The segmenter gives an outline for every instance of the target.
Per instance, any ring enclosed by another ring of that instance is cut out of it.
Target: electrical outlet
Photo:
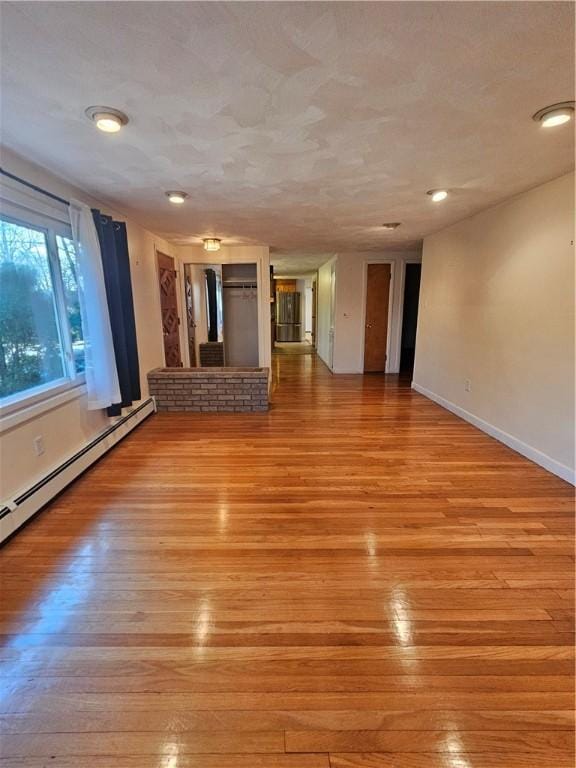
[[[471,390],[471,381],[470,379],[466,379],[465,382],[465,390],[466,392],[470,392]]]
[[[45,447],[44,443],[43,436],[36,436],[33,441],[33,445],[36,456],[41,456],[45,451]]]

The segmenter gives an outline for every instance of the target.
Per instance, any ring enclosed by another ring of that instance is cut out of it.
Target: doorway
[[[258,292],[257,271],[256,264],[223,264],[222,269],[223,303],[223,325],[225,366],[258,366],[259,362]]]
[[[317,295],[316,286],[317,274],[304,274],[294,277],[273,277],[273,300],[272,312],[274,320],[274,349],[277,344],[306,344],[314,349],[316,345],[316,319]]]
[[[400,372],[409,375],[413,373],[414,365],[419,296],[421,273],[421,263],[407,263],[405,275],[402,328],[401,341]]]
[[[391,267],[389,263],[375,263],[367,265],[366,302],[364,346],[364,373],[384,373],[386,368],[388,333],[388,320],[390,299]]]
[[[186,263],[184,268],[188,316],[187,323],[191,367],[257,367],[259,363],[259,313],[258,272],[256,263],[202,263]]]
[[[162,325],[165,359],[165,367],[182,367],[179,332],[180,321],[178,316],[177,293],[177,275],[174,265],[174,258],[157,251],[158,273],[160,296]]]

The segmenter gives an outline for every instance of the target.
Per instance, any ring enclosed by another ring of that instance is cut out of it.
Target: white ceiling
[[[2,3],[2,100],[4,144],[124,210],[150,229],[175,241],[190,242],[213,233],[231,243],[264,243],[276,249],[283,268],[305,268],[334,251],[412,248],[423,236],[465,216],[572,169],[574,136],[570,125],[545,132],[530,117],[547,104],[574,98],[574,3],[543,2],[312,2],[300,3],[138,2]],[[130,125],[116,136],[101,134],[84,117],[85,107],[101,103],[124,110],[130,116]],[[185,189],[191,197],[183,208],[171,207],[162,193],[170,188]],[[424,193],[433,187],[450,187],[454,194],[443,205],[434,205]],[[393,234],[382,231],[381,222],[403,221]]]

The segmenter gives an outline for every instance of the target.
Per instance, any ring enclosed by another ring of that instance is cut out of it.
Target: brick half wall
[[[269,406],[268,391],[269,368],[157,368],[148,373],[149,393],[155,398],[158,412],[190,411],[195,412],[236,412],[267,411]]]

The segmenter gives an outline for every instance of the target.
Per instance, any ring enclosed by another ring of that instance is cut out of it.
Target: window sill
[[[0,409],[0,434],[9,430],[20,424],[35,418],[44,413],[82,396],[87,392],[83,376],[82,379],[55,386],[17,402]]]

